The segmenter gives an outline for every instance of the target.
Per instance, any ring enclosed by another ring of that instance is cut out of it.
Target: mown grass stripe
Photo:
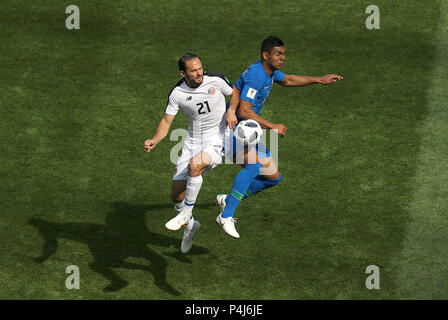
[[[401,299],[448,299],[448,275],[445,270],[448,265],[448,246],[446,239],[448,232],[448,109],[448,94],[447,90],[448,72],[448,0],[442,0],[440,8],[441,14],[435,39],[437,43],[431,79],[431,84],[427,96],[427,116],[420,131],[421,135],[421,142],[418,166],[414,180],[415,189],[409,208],[410,221],[407,226],[406,237],[401,255],[398,259],[396,298]]]

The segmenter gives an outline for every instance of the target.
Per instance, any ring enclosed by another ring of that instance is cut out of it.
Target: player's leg
[[[183,224],[185,227],[183,238],[181,245],[181,251],[186,254],[191,248],[193,243],[193,239],[196,233],[200,228],[200,223],[193,218],[192,211],[192,206],[185,205],[192,203],[187,201],[196,202],[191,192],[198,194],[200,189],[200,185],[198,186],[194,179],[198,174],[201,179],[200,184],[202,184],[202,173],[208,165],[202,161],[199,155],[187,161],[187,167],[184,163],[178,162],[173,179],[171,198],[174,203],[175,210],[179,213],[175,217],[166,223],[165,227],[170,230],[178,230]],[[203,155],[203,159],[208,162],[207,155]]]
[[[181,245],[181,251],[186,254],[191,248],[193,243],[193,239],[195,235],[200,228],[200,223],[193,218],[192,211],[202,185],[202,174],[208,169],[215,166],[220,162],[213,159],[209,151],[204,150],[189,160],[188,167],[188,177],[186,181],[179,182],[173,185],[174,192],[172,194],[172,199],[179,204],[181,200],[184,200],[184,205],[178,215],[167,223],[166,227],[171,230],[181,227],[179,225],[185,225],[184,235]],[[213,155],[213,150],[210,151]],[[175,185],[179,188],[174,188]]]
[[[281,180],[282,176],[278,169],[277,165],[269,152],[262,142],[260,142],[257,148],[257,161],[261,163],[262,167],[259,173],[252,181],[250,185],[244,195],[243,199],[250,197],[268,188],[270,188],[278,184]],[[219,194],[216,199],[216,203],[220,208],[221,212],[225,211],[227,201],[231,198],[229,194]]]
[[[171,194],[171,199],[174,204],[174,208],[178,213],[183,210],[186,211],[191,212],[201,187],[203,178],[202,179],[202,174],[213,162],[210,154],[204,151],[199,154],[190,160],[187,167],[183,169],[176,167],[176,171],[185,171],[183,172],[175,172],[175,178],[180,180],[173,180]]]
[[[258,175],[262,167],[262,165],[258,156],[256,153],[255,148],[246,148],[244,151],[244,167],[238,174],[234,180],[231,191],[227,199],[226,204],[226,208],[222,213],[222,217],[225,218],[232,217],[237,206],[243,198],[247,190],[251,184],[253,179]]]
[[[262,167],[259,174],[253,180],[247,191],[244,196],[244,198],[250,197],[266,189],[273,187],[281,182],[282,176],[278,169],[277,165],[272,157],[264,157],[259,159],[262,165]]]
[[[193,145],[187,140],[183,144],[181,156],[177,160],[172,180],[171,199],[174,205],[174,208],[178,214],[182,212],[184,205],[184,201],[188,176],[188,166],[191,155],[193,151]]]
[[[278,184],[282,180],[282,176],[279,171],[275,162],[272,158],[260,158],[260,163],[263,165],[259,173],[252,181],[245,194],[244,195],[243,200],[247,198],[251,197],[259,193],[264,190],[272,187]],[[223,212],[226,206],[226,202],[228,198],[229,194],[219,194],[216,199],[217,205],[221,208],[221,212]]]
[[[189,222],[192,217],[191,212],[186,211],[184,203],[185,189],[186,184],[188,180],[173,180],[171,197],[174,203],[174,208],[178,214],[164,225],[169,230],[174,231],[179,229],[184,226]]]
[[[216,166],[221,163],[222,155],[216,151],[221,148],[215,149],[212,145],[206,148],[199,154],[191,159],[189,165],[188,174],[189,174],[186,186],[185,199],[185,210],[192,211],[201,188],[203,180],[203,174],[208,170]],[[192,248],[193,238],[200,228],[200,223],[192,218],[185,228],[183,240],[182,239],[181,249],[183,253],[187,253]]]
[[[191,217],[191,213],[184,210],[185,206],[184,201],[186,191],[186,187],[188,179],[188,166],[190,158],[189,155],[191,151],[191,147],[186,142],[182,150],[182,155],[178,158],[174,173],[171,194],[171,198],[174,203],[174,207],[177,213],[177,215],[166,223],[165,226],[168,230],[172,230],[172,231],[180,229],[181,227],[189,222]]]
[[[187,188],[187,180],[173,180],[172,186],[171,197],[174,204],[174,207],[178,214],[166,224],[167,229],[173,230],[173,226],[176,227],[180,225],[184,225],[185,227],[183,239],[181,245],[181,251],[186,254],[191,248],[193,243],[193,239],[196,233],[200,228],[200,223],[194,219],[191,213],[184,210],[185,204],[185,196]]]
[[[171,199],[174,205],[174,208],[179,214],[180,212],[184,206],[184,202],[185,194],[186,190],[187,180],[173,180],[172,182]]]
[[[212,163],[212,159],[210,154],[206,151],[202,151],[191,159],[189,163],[188,170],[188,177],[186,185],[185,199],[185,203],[184,210],[191,213],[194,207],[197,198],[201,188],[203,180],[202,174]]]
[[[274,159],[272,157],[270,152],[265,145],[263,141],[261,141],[257,144],[256,149],[259,161],[262,165],[260,172],[253,180],[247,191],[243,197],[246,198],[254,195],[268,188],[270,188],[276,185],[280,182],[282,178]]]
[[[217,223],[221,225],[226,233],[236,238],[240,238],[235,228],[233,216],[236,208],[244,196],[253,179],[257,176],[260,171],[262,166],[256,153],[255,148],[246,148],[244,151],[244,160],[245,166],[238,174],[235,179],[230,193],[227,199],[225,208],[217,219]]]

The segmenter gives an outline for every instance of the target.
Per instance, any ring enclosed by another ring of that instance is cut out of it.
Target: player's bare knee
[[[278,180],[278,184],[282,179],[282,175],[278,170],[277,173],[272,179],[274,179]]]
[[[204,165],[203,164],[199,164],[192,162],[190,162],[188,172],[189,172],[189,176],[194,177],[201,175],[202,171],[203,171]]]
[[[268,178],[273,179],[278,179],[280,176],[281,175],[275,163],[270,161],[266,161],[262,162],[262,168],[260,172],[260,174]]]
[[[265,178],[269,179],[273,179],[275,180],[281,178],[281,173],[277,170],[276,172],[272,172],[272,173],[268,171],[267,172],[263,172],[262,174]]]

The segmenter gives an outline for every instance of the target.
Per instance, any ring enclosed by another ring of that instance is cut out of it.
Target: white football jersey
[[[226,104],[224,95],[228,96],[232,93],[233,87],[229,80],[220,74],[216,73],[204,73],[203,82],[198,88],[192,88],[188,86],[183,78],[179,81],[169,94],[166,110],[166,114],[176,115],[180,107],[186,116],[189,127],[188,129],[190,141],[205,141],[222,137],[225,129],[225,122]]]

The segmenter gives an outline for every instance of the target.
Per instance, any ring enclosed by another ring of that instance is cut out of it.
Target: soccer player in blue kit
[[[284,44],[278,37],[269,36],[261,44],[261,60],[254,63],[241,75],[235,84],[236,88],[240,95],[239,105],[234,103],[229,106],[226,119],[230,129],[234,129],[237,123],[244,119],[252,119],[258,122],[262,128],[270,129],[283,137],[288,129],[282,124],[275,124],[259,116],[261,110],[275,82],[284,87],[298,87],[318,83],[325,85],[344,79],[336,74],[331,74],[320,77],[313,77],[285,74],[279,70],[284,66],[286,50]],[[216,220],[226,233],[235,238],[240,237],[235,227],[234,213],[237,206],[243,198],[247,198],[276,185],[281,181],[282,176],[270,154],[269,150],[261,142],[254,148],[244,148],[244,167],[239,173],[234,180],[230,194],[218,194],[216,201],[221,211]],[[234,158],[237,151],[235,138],[232,132],[230,140],[233,136],[232,151]]]

